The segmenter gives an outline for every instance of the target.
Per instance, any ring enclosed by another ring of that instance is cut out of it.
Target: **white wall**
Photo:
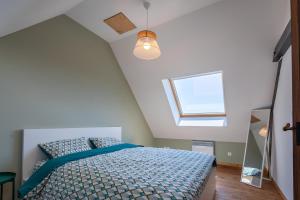
[[[274,110],[274,131],[272,145],[273,145],[272,152],[272,162],[271,173],[273,178],[284,194],[288,200],[293,200],[293,145],[292,132],[283,132],[282,127],[288,122],[292,122],[292,75],[291,52],[291,47],[286,54],[283,59],[276,100]]]
[[[160,138],[191,139],[200,139],[237,142],[245,142],[249,126],[250,110],[257,108],[270,105],[271,101],[276,69],[276,64],[272,63],[272,55],[275,46],[287,23],[281,18],[289,8],[288,0],[224,0],[159,26],[152,28],[158,35],[158,41],[163,55],[159,59],[151,61],[145,61],[134,58],[132,51],[137,37],[133,36],[111,43],[112,48],[142,111],[155,137]],[[162,79],[193,74],[204,73],[223,70],[224,80],[226,109],[228,117],[228,127],[176,127],[162,84]]]

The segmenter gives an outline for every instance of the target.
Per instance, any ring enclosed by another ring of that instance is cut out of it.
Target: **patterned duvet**
[[[50,200],[59,199],[131,199],[197,199],[201,194],[215,158],[209,155],[190,151],[145,147],[131,148],[109,153],[90,157],[69,162],[57,168],[46,178],[25,196],[25,199],[46,199]]]

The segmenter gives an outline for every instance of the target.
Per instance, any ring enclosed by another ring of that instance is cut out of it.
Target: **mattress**
[[[108,199],[196,199],[200,197],[210,173],[215,159],[213,156],[204,153],[181,150],[167,149],[135,146],[130,148],[124,147],[120,144],[118,150],[110,151],[108,150],[103,153],[88,153],[91,155],[78,158],[71,159],[66,156],[65,162],[54,166],[46,162],[43,166],[36,170],[30,179],[22,185],[19,191],[19,197],[25,199]],[[34,177],[41,178],[39,182]],[[88,152],[93,152],[93,149]]]

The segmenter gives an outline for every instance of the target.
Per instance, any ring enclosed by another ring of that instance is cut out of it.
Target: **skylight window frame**
[[[223,75],[222,71],[218,71],[214,72],[208,73],[193,75],[183,77],[175,78],[171,78],[167,79],[168,81],[172,92],[171,92],[175,101],[176,105],[179,115],[179,117],[183,119],[186,118],[216,118],[220,117],[224,118],[227,117],[226,112],[224,87],[223,79]],[[182,107],[179,99],[176,87],[174,81],[179,80],[196,77],[214,74],[218,74],[216,73],[221,73],[222,79],[223,100],[224,108],[224,113],[212,113],[214,112],[208,113],[183,113]]]

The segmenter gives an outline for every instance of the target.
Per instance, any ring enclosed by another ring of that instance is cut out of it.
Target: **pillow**
[[[89,138],[89,140],[94,148],[99,148],[111,146],[123,143],[121,141],[115,138],[107,137],[102,137],[100,138]]]
[[[83,136],[82,138],[70,139],[55,141],[47,143],[39,144],[39,146],[41,149],[50,159],[55,158],[73,153],[89,150],[90,150],[90,148],[87,143],[85,138]]]

